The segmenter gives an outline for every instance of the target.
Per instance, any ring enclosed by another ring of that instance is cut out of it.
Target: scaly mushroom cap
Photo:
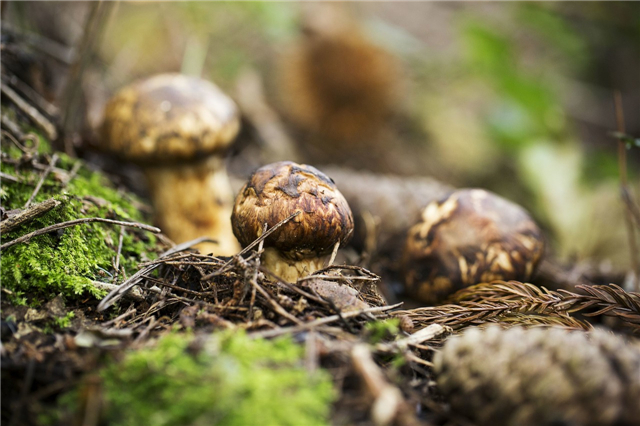
[[[524,209],[496,195],[481,189],[467,189],[457,191],[440,201],[431,203],[423,210],[422,221],[410,228],[406,242],[403,263],[405,282],[408,293],[425,303],[437,303],[460,288],[479,283],[497,280],[510,280],[527,281],[531,276],[543,252],[544,243],[541,231]]]
[[[114,153],[127,160],[140,163],[171,163],[198,159],[209,154],[223,151],[236,135],[239,128],[239,114],[234,102],[212,83],[198,78],[175,74],[161,74],[134,83],[123,88],[114,95],[106,106],[102,131],[102,148]]]
[[[299,210],[301,213],[278,229],[265,240],[265,247],[272,247],[278,250],[286,259],[297,260],[325,255],[331,252],[336,243],[345,244],[350,239],[353,228],[353,217],[348,204],[331,179],[315,168],[311,166],[285,161],[264,166],[253,173],[236,198],[232,218],[232,223],[234,234],[241,244],[246,246],[262,235],[265,223],[269,229]]]

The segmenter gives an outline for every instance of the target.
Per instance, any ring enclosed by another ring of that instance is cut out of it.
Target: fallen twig
[[[450,327],[445,326],[435,323],[421,329],[407,337],[390,343],[383,343],[376,345],[376,349],[388,352],[404,351],[410,346],[415,346],[439,336],[452,331]]]
[[[257,71],[250,69],[242,72],[237,81],[236,89],[238,103],[244,115],[256,130],[264,146],[269,162],[286,159],[296,161],[301,157],[297,150],[296,146],[284,127],[277,114],[266,102],[262,79]]]
[[[270,235],[282,226],[303,212],[297,211],[285,219],[281,221],[268,230],[262,235],[238,253],[234,257],[242,256],[258,245],[266,239]],[[229,261],[224,264],[220,269],[202,278],[206,280],[225,273],[234,262],[233,256]]]
[[[114,262],[114,276],[113,281],[117,281],[118,273],[119,275],[120,258],[122,250],[124,233],[124,229],[123,226],[120,230],[119,236],[118,245]]]
[[[96,288],[107,291],[112,291],[118,287],[117,285],[94,280],[90,281]],[[132,291],[127,293],[127,297],[133,301],[140,302],[144,300],[144,298],[141,291],[138,288],[138,291]]]
[[[58,158],[57,154],[53,154],[53,155],[46,170],[42,174],[37,184],[25,205],[24,208],[28,208],[31,203],[35,197],[38,193],[48,175],[55,166],[56,162],[57,162]]]
[[[138,271],[128,279],[114,289],[106,296],[102,300],[97,307],[97,311],[100,312],[108,308],[121,298],[132,288],[141,281],[144,277],[146,275],[162,265],[162,259],[170,256],[181,251],[186,250],[201,242],[212,241],[209,237],[202,237],[194,240],[179,244],[161,254],[155,263],[149,264]]]
[[[12,89],[5,84],[1,84],[0,87],[1,92],[26,115],[32,120],[34,124],[44,131],[49,140],[56,140],[58,135],[55,125],[47,118],[43,115],[34,107],[30,105],[23,99]]]
[[[104,2],[100,1],[91,5],[90,11],[85,22],[83,36],[80,42],[64,88],[61,96],[62,122],[62,126],[63,134],[67,135],[71,133],[71,126],[77,111],[78,100],[80,99],[82,83],[82,75],[92,57],[91,53],[99,41],[104,32],[105,27],[111,12],[114,8],[115,2]],[[72,149],[65,140],[65,148],[67,154],[71,154]]]
[[[27,98],[41,110],[50,117],[56,117],[58,114],[58,108],[54,105],[50,103],[39,93],[30,86],[21,80],[6,68],[2,71],[8,73],[6,78],[3,72],[2,79],[3,83],[10,85]]]
[[[355,344],[350,353],[352,363],[355,370],[362,380],[367,391],[373,398],[371,406],[371,418],[376,425],[389,425],[396,419],[398,424],[408,424],[400,414],[410,412],[405,405],[404,399],[399,389],[388,382],[379,366],[376,364],[367,345],[363,344]]]
[[[7,137],[19,149],[26,154],[36,154],[39,144],[39,138],[33,133],[24,134],[20,129],[18,125],[5,114],[3,113],[1,117],[2,128],[2,135]],[[27,146],[22,143],[25,141],[31,141],[33,145],[31,146]]]
[[[0,250],[8,248],[19,243],[25,242],[36,236],[42,235],[54,231],[86,223],[99,222],[134,228],[140,229],[155,233],[161,232],[160,229],[152,226],[140,223],[120,221],[101,218],[83,218],[59,223],[43,228],[37,230],[15,239],[0,246]]]
[[[624,214],[631,259],[631,265],[633,269],[633,279],[635,291],[640,291],[640,261],[638,245],[636,237],[636,232],[633,225],[633,215],[634,209],[628,207],[635,205],[631,197],[628,184],[626,149],[626,143],[620,138],[618,138],[618,162],[620,177],[620,189],[622,199],[626,208]],[[617,128],[618,134],[625,134],[625,129],[624,114],[622,104],[622,98],[619,90],[614,93]]]
[[[250,280],[250,282],[255,289],[263,296],[277,313],[291,321],[299,325],[303,323],[294,316],[290,314],[283,308],[269,295],[267,291],[254,280]]]
[[[4,180],[8,180],[17,183],[25,183],[24,180],[24,179],[8,174],[4,173],[5,172],[0,172],[0,178]]]
[[[368,314],[384,312],[392,310],[401,306],[402,302],[397,304],[386,306],[363,309],[363,310],[342,313],[342,315],[335,315],[329,316],[296,326],[279,328],[279,329],[251,333],[250,336],[254,338],[271,338],[286,334],[297,333],[307,330],[313,329],[319,326],[331,323],[346,318],[350,318],[359,316],[363,314]]]
[[[61,204],[61,202],[51,198],[40,203],[35,204],[15,215],[8,218],[0,223],[0,233],[3,234],[11,231],[25,224],[55,208]]]

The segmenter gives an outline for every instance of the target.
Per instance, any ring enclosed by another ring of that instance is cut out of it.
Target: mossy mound
[[[111,364],[102,371],[105,420],[111,426],[135,426],[139,425],[158,426],[207,425],[328,425],[331,404],[335,397],[330,375],[324,369],[309,373],[304,367],[304,348],[296,344],[289,338],[274,340],[250,339],[244,333],[224,332],[194,339],[183,334],[171,333],[159,339],[154,347],[128,352],[120,362]]]
[[[114,266],[121,231],[124,237],[119,262],[119,275],[135,273],[138,262],[155,258],[156,238],[147,232],[125,229],[102,223],[88,223],[70,227],[33,238],[27,242],[17,244],[2,250],[1,262],[2,284],[7,291],[8,300],[15,304],[28,304],[37,306],[61,293],[66,299],[82,296],[103,297],[106,291],[95,286],[92,281],[112,282],[115,273]],[[129,194],[114,189],[104,175],[90,169],[79,160],[57,153],[58,159],[52,172],[48,173],[31,204],[53,198],[61,202],[59,206],[19,228],[2,235],[2,244],[35,230],[74,219],[96,217],[138,222],[143,220],[141,213],[135,208],[136,199]],[[26,154],[3,139],[1,168],[3,175],[12,177],[3,179],[0,195],[3,211],[23,209],[43,174],[42,165],[48,165],[51,160],[48,145],[41,137],[38,152]]]

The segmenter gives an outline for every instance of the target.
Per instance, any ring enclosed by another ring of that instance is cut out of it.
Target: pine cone
[[[461,335],[449,339],[435,358],[435,369],[439,389],[446,397],[454,410],[471,418],[482,425],[589,425],[640,424],[640,347],[626,343],[623,338],[603,330],[596,330],[588,333],[557,328],[513,328],[505,330],[496,325],[484,329],[470,328]]]

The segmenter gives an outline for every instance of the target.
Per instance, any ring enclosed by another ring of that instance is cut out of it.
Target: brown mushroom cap
[[[265,247],[272,247],[278,250],[284,257],[295,260],[324,255],[331,252],[336,243],[346,244],[350,238],[353,228],[353,217],[348,204],[331,179],[315,168],[311,166],[285,161],[264,166],[253,173],[236,198],[232,218],[232,225],[235,236],[243,246],[247,246],[263,233],[265,222],[269,229],[299,210],[302,213],[282,226],[265,240]]]
[[[126,160],[143,163],[158,162],[170,163],[198,159],[204,156],[224,150],[239,131],[239,114],[234,102],[212,83],[198,78],[177,74],[162,74],[133,83],[117,92],[106,105],[102,130],[102,148],[117,154]]]
[[[423,210],[422,221],[409,230],[404,253],[403,266],[406,287],[409,294],[427,303],[437,303],[460,288],[479,283],[497,280],[514,280],[525,281],[529,279],[542,255],[544,246],[542,232],[524,209],[517,205],[485,190],[477,189],[464,189],[453,193],[443,200],[431,203]]]

